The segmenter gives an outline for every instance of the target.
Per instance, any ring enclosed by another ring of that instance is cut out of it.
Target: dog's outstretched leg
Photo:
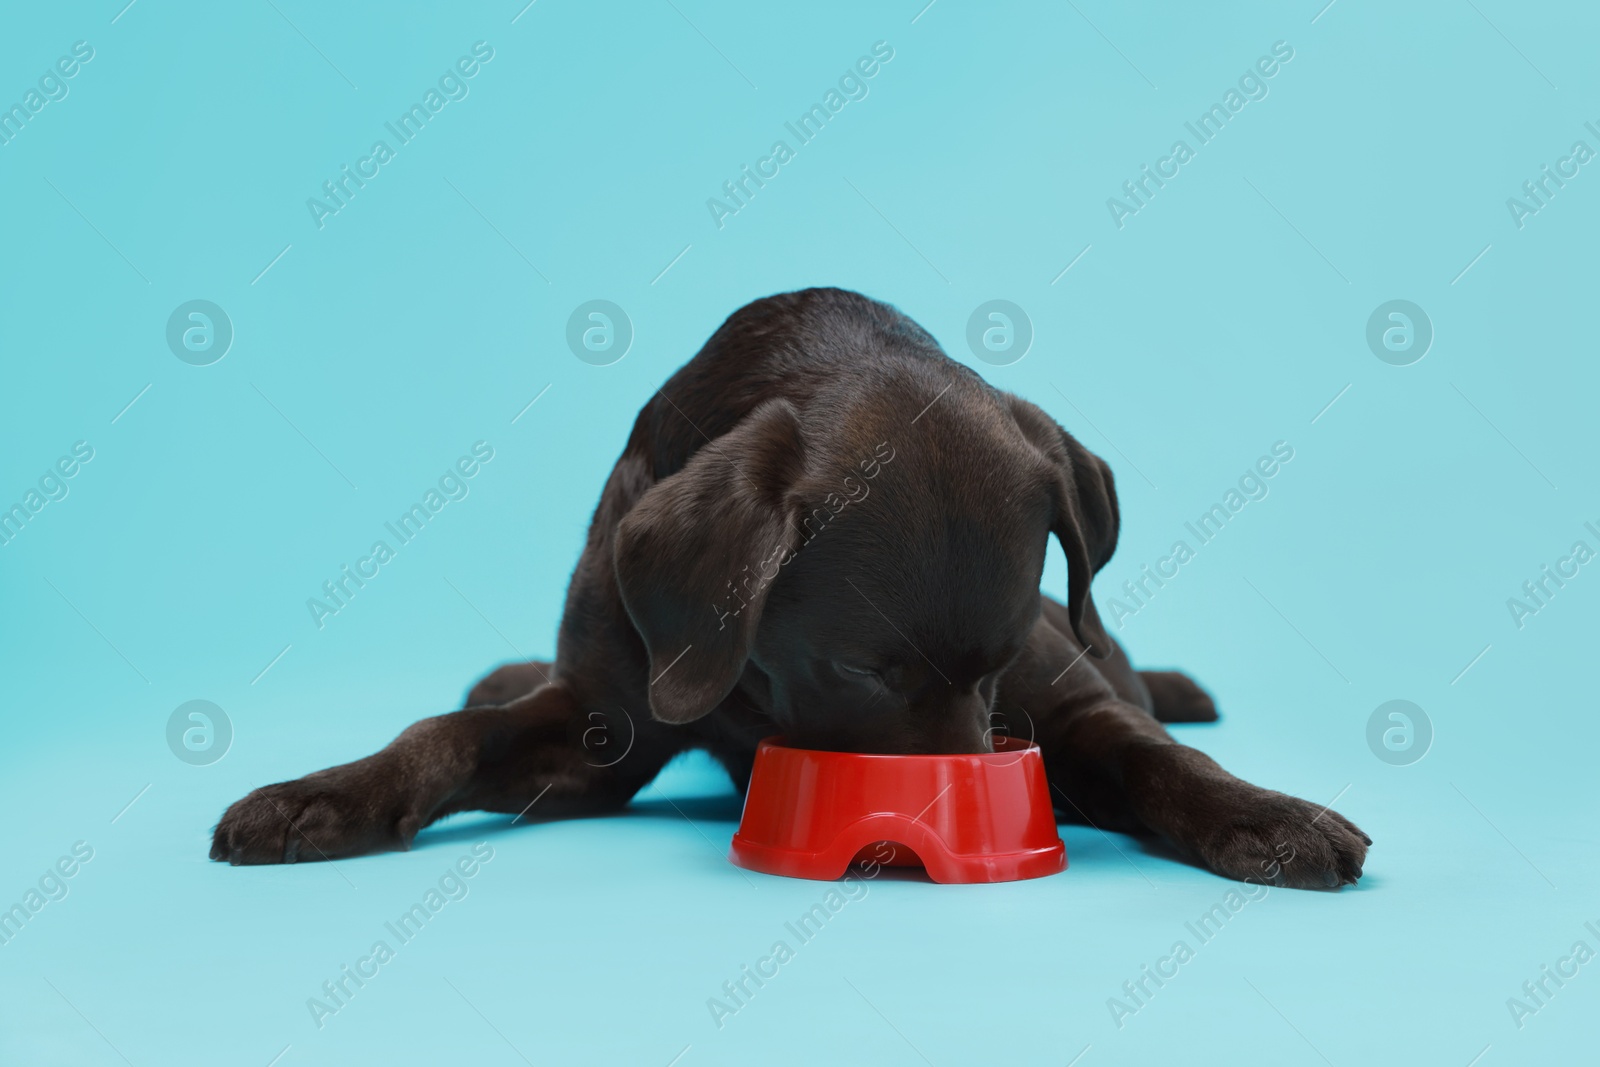
[[[1113,698],[1101,697],[1074,707],[1063,707],[1042,726],[1040,736],[1048,772],[1074,810],[1126,808],[1142,825],[1196,856],[1211,870],[1232,878],[1300,888],[1331,888],[1358,881],[1371,839],[1346,818],[1330,808],[1250,784],[1231,775],[1202,752],[1175,742],[1147,711]]]
[[[215,829],[210,858],[238,864],[261,864],[332,859],[383,848],[408,848],[419,829],[454,811],[483,810],[538,818],[599,813],[622,807],[677,752],[683,739],[642,714],[618,723],[620,709],[587,709],[558,681],[496,706],[473,707],[416,722],[380,751],[361,760],[319,771],[300,779],[261,787],[229,807]],[[593,744],[596,729],[612,733],[606,745]]]

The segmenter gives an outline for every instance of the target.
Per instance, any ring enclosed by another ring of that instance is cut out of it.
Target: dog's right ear
[[[804,449],[797,410],[785,400],[761,404],[729,432],[703,446],[681,470],[651,487],[620,522],[615,545],[614,566],[622,600],[649,653],[649,701],[655,720],[683,724],[706,715],[728,695],[742,673],[772,581],[799,541],[790,494],[803,469]]]
[[[1067,608],[1075,634],[1090,655],[1101,660],[1111,655],[1113,641],[1105,631],[1091,596],[1092,579],[1114,554],[1120,528],[1120,514],[1112,472],[1107,464],[1088,450],[1038,406],[1007,393],[1006,401],[1022,433],[1042,452],[1056,470],[1053,488],[1056,512],[1052,528],[1067,558],[1069,570]]]

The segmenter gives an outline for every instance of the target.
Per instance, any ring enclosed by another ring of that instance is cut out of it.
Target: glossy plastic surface
[[[883,840],[899,845],[900,866],[909,848],[933,881],[944,883],[996,882],[1046,876],[1066,868],[1065,847],[1058,835],[1039,748],[1033,743],[996,735],[994,752],[952,755],[879,755],[829,752],[787,747],[778,738],[761,741],[739,828],[733,838],[729,859],[740,867],[775,875],[827,880],[841,878],[858,853]]]

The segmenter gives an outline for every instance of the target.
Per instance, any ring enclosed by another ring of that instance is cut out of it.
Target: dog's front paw
[[[229,807],[215,829],[209,858],[235,865],[285,863],[331,859],[386,848],[408,848],[423,819],[383,783],[380,769],[361,762],[318,772],[301,779],[260,787]]]
[[[1302,889],[1330,889],[1359,880],[1371,838],[1343,816],[1298,798],[1251,786],[1241,786],[1238,794],[1219,807],[1221,813],[1197,844],[1202,860],[1215,872],[1236,879]]]

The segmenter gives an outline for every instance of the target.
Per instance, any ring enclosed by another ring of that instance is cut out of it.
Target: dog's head
[[[968,752],[988,749],[990,715],[1000,674],[1020,651],[1040,612],[1039,584],[1049,537],[1054,533],[1069,562],[1067,603],[1075,633],[1091,655],[1108,656],[1111,646],[1090,599],[1090,581],[1115,549],[1119,519],[1111,471],[1039,408],[964,376],[923,416],[905,403],[857,398],[830,409],[827,424],[805,425],[788,401],[768,401],[695,455],[683,469],[650,488],[619,525],[614,563],[623,601],[650,655],[650,709],[657,720],[683,724],[709,713],[740,684],[796,745],[863,752]]]

